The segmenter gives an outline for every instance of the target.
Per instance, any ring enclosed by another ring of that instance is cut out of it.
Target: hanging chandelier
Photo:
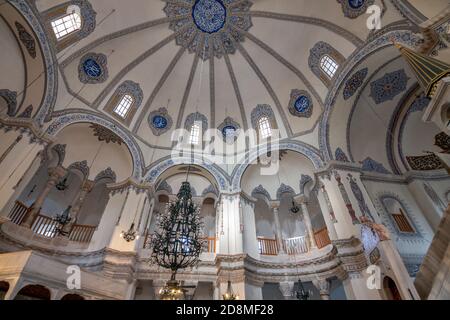
[[[300,279],[298,281],[298,286],[296,292],[295,290],[295,295],[298,300],[309,300],[310,296],[310,292],[306,290],[305,289]]]
[[[292,202],[292,206],[290,210],[292,213],[297,214],[300,210],[300,209],[294,199]]]
[[[56,187],[58,191],[65,191],[69,186],[67,182],[68,180],[68,175],[70,174],[67,174],[63,179],[58,182],[55,186]]]
[[[70,213],[72,206],[68,206],[63,212],[62,214],[57,214],[55,218],[54,219],[58,224],[58,225],[55,229],[55,231],[56,235],[60,235],[64,236],[68,235],[68,232],[64,231],[64,227],[73,219],[70,217]]]
[[[167,292],[173,292],[176,296],[180,296],[178,290],[182,290],[175,279],[177,270],[195,266],[199,260],[199,257],[206,244],[202,231],[203,224],[198,211],[198,207],[192,202],[192,194],[190,185],[187,181],[183,182],[175,202],[171,204],[167,213],[163,213],[159,218],[157,229],[153,235],[150,242],[152,250],[152,262],[164,268],[172,270],[171,279],[161,293],[162,298],[167,296]]]
[[[126,231],[122,231],[120,234],[120,237],[124,239],[127,242],[131,242],[139,238],[138,232],[135,230],[134,229],[134,222],[133,222],[130,227],[130,229]]]
[[[231,301],[238,300],[239,298],[239,296],[235,294],[232,288],[232,286],[231,281],[228,281],[227,289],[226,293],[222,296],[224,301],[225,300]]]

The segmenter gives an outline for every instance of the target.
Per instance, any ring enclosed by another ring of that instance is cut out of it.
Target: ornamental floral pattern
[[[25,47],[30,56],[34,59],[36,58],[36,44],[34,39],[30,34],[24,27],[23,25],[16,21],[15,24],[17,30],[19,35],[19,38],[22,43]]]
[[[361,162],[363,171],[380,173],[385,174],[391,174],[382,164],[376,161],[369,157],[366,158],[366,159]]]
[[[6,101],[8,110],[7,111],[8,116],[13,116],[16,114],[17,102],[17,92],[9,90],[10,89],[0,89],[0,98],[2,98]]]
[[[184,47],[190,51],[188,52],[198,54],[201,59],[206,60],[214,56],[218,58],[222,57],[224,53],[229,54],[235,53],[236,49],[236,43],[244,41],[244,37],[240,31],[247,31],[251,28],[252,23],[249,11],[253,3],[248,0],[172,0],[167,2],[164,11],[169,18],[176,18],[170,23],[169,28],[177,34],[176,39],[177,45]]]
[[[88,84],[96,84],[105,82],[108,78],[107,59],[106,55],[102,54],[92,53],[88,53],[81,58],[78,69],[79,79],[81,83]]]
[[[166,108],[163,107],[159,109],[154,111],[153,111],[149,114],[148,121],[150,127],[152,131],[155,136],[159,136],[165,133],[170,130],[173,124],[173,121]]]
[[[280,187],[278,188],[277,193],[277,199],[280,200],[282,199],[283,195],[287,194],[291,195],[295,195],[295,192],[293,188],[289,186],[282,183]]]
[[[344,15],[349,18],[354,19],[366,13],[368,7],[374,4],[374,0],[337,0],[337,2],[341,4]]]
[[[288,108],[291,114],[298,117],[310,118],[312,116],[313,108],[313,103],[311,97],[309,93],[303,90],[294,89],[291,91],[291,95]]]
[[[350,162],[347,156],[341,148],[337,148],[335,152],[335,160],[342,162]]]
[[[345,100],[347,100],[351,98],[363,84],[366,77],[367,77],[368,73],[368,68],[365,68],[358,71],[349,78],[345,84],[345,86],[343,92],[343,96]]]
[[[372,97],[376,104],[380,104],[394,99],[398,95],[407,89],[407,83],[409,79],[403,69],[389,73],[385,74],[383,77],[371,83],[371,92],[370,97]]]

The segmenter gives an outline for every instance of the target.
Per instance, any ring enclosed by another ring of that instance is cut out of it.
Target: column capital
[[[322,300],[329,300],[330,291],[331,283],[328,279],[317,279],[312,281],[314,286],[319,290]]]
[[[308,203],[309,199],[310,198],[303,194],[299,194],[301,195],[297,195],[293,198],[297,203],[301,204],[306,203],[304,204]]]
[[[279,209],[280,203],[280,201],[270,201],[269,204],[270,208],[273,209]]]
[[[62,177],[66,175],[67,174],[67,170],[61,166],[57,166],[48,169],[48,173],[51,179],[57,179]]]

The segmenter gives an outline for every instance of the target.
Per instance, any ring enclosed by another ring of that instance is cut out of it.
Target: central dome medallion
[[[195,25],[202,31],[208,33],[213,33],[217,32],[223,28],[225,24],[227,14],[226,9],[224,5],[221,0],[196,0],[192,10],[192,14],[194,21]]]
[[[244,41],[244,37],[243,33],[249,30],[252,25],[250,14],[249,12],[252,2],[248,0],[176,0],[168,1],[164,0],[166,4],[164,11],[171,20],[169,28],[177,33],[176,40],[177,44],[188,49],[190,53],[197,53],[201,59],[206,60],[213,56],[220,58],[225,54],[233,54],[236,50],[236,43]]]

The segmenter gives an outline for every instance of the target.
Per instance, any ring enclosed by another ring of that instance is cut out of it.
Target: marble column
[[[303,215],[303,219],[305,223],[305,225],[307,229],[310,247],[309,248],[310,250],[317,249],[317,245],[315,240],[314,233],[308,208],[307,207],[307,198],[304,196],[300,198],[300,203]]]
[[[85,180],[82,184],[79,191],[72,204],[72,207],[69,214],[71,218],[70,222],[63,228],[63,231],[68,232],[72,229],[73,225],[77,223],[79,213],[87,195],[91,191],[94,186],[94,182],[89,180]]]
[[[337,234],[334,225],[337,221],[335,216],[333,207],[332,207],[330,199],[324,185],[322,183],[320,190],[317,194],[318,201],[322,212],[323,213],[323,217],[327,227],[330,239],[331,240],[336,240],[337,238]]]
[[[21,139],[17,138],[10,149],[2,154],[2,161],[0,161],[0,209],[7,209],[8,205],[7,204],[16,200],[11,198],[15,195],[16,188],[18,184],[33,164],[38,154],[44,149],[44,145],[33,142],[31,138],[27,136],[23,136]],[[9,214],[9,210],[4,210],[0,215],[5,215]]]
[[[313,280],[313,285],[319,290],[320,296],[322,300],[330,300],[330,291],[331,283],[329,280],[325,279],[316,279],[318,280]]]
[[[273,201],[272,203],[271,201],[271,206],[273,213],[275,229],[277,243],[279,250],[278,254],[284,254],[285,252],[283,243],[283,239],[280,221],[279,218],[279,208],[280,202],[278,201]]]
[[[240,212],[239,208],[241,199],[239,194],[222,194],[220,203],[221,209],[220,225],[219,252],[222,254],[239,254],[243,253],[243,235],[240,229],[241,222],[240,219]]]
[[[49,169],[49,177],[45,186],[29,210],[22,224],[23,227],[31,228],[33,222],[37,215],[38,215],[45,200],[48,195],[62,177],[66,175],[66,170],[60,166]]]

